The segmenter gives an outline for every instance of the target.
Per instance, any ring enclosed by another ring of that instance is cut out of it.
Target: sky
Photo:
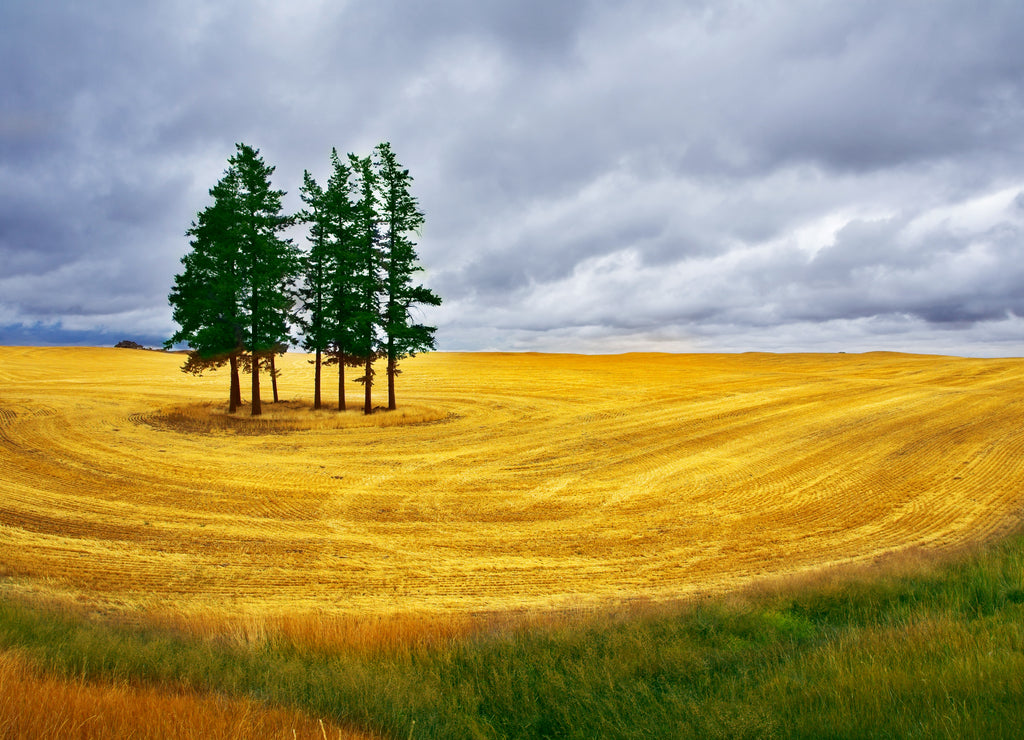
[[[749,1],[453,0],[125,1],[5,0],[0,6],[0,344],[112,344],[124,338],[156,346],[175,331],[166,297],[189,244],[185,234],[240,141],[258,147],[294,212],[304,169],[325,181],[331,149],[362,154],[386,140],[409,171],[426,223],[417,241],[423,279],[445,302],[423,312],[442,350],[578,352],[903,351],[970,356],[1024,356],[1024,2],[946,1]]]

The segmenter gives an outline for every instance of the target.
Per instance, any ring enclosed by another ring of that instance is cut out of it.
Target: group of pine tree
[[[304,208],[297,214],[285,214],[282,205],[284,191],[272,189],[270,178],[275,168],[266,164],[253,146],[238,144],[223,176],[209,192],[214,202],[199,213],[187,231],[191,249],[181,260],[185,270],[175,276],[169,299],[179,331],[166,342],[166,348],[185,343],[190,350],[183,370],[194,374],[227,365],[230,369],[229,411],[234,413],[242,403],[239,371],[251,374],[251,414],[261,414],[260,371],[264,368],[276,383],[275,356],[297,341],[291,331],[298,329],[303,349],[314,354],[314,408],[321,408],[321,379],[323,365],[338,366],[338,410],[345,410],[345,368],[361,368],[363,374],[354,380],[364,384],[363,412],[372,413],[373,362],[386,359],[389,410],[396,408],[395,383],[399,360],[435,348],[434,328],[413,321],[414,306],[441,304],[438,296],[412,279],[419,268],[413,238],[425,220],[411,191],[412,177],[398,163],[389,143],[378,144],[369,157],[348,154],[344,160],[332,149],[330,178],[322,187],[307,170],[300,192]],[[282,233],[296,223],[308,227],[308,250],[304,252]]]

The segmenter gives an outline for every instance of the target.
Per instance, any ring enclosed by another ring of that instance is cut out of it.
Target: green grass
[[[958,560],[834,577],[688,606],[616,617],[607,615],[559,625],[498,629],[443,644],[371,651],[322,653],[279,642],[249,648],[184,638],[170,633],[116,627],[7,602],[0,604],[0,647],[14,647],[54,674],[71,678],[186,685],[290,706],[397,737],[485,738],[834,737],[1024,737],[1024,536],[1016,535]]]

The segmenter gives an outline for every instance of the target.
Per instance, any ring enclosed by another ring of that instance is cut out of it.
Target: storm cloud
[[[331,148],[363,153],[387,139],[410,172],[427,219],[418,247],[426,280],[446,301],[424,317],[438,326],[439,348],[568,351],[904,350],[973,355],[1024,355],[1024,5],[1018,2],[540,2],[290,2],[35,3],[17,0],[0,6],[0,343],[105,343],[125,337],[156,344],[174,332],[166,297],[187,245],[184,233],[240,140],[260,148],[293,210],[303,169],[325,178]]]

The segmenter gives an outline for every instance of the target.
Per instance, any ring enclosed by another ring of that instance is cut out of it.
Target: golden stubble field
[[[765,576],[795,573],[831,564],[865,562],[903,548],[948,549],[996,534],[1021,520],[1024,493],[1024,361],[898,355],[645,355],[600,356],[436,353],[406,361],[398,386],[399,411],[370,417],[267,403],[264,421],[229,422],[220,416],[228,385],[224,371],[197,378],[180,373],[181,355],[129,350],[77,348],[0,348],[0,588],[9,595],[70,602],[118,614],[176,613],[200,616],[453,614],[594,606],[618,601],[671,599],[726,590]],[[303,354],[280,358],[282,400],[310,402],[313,370]],[[326,376],[325,397],[332,400],[335,378]],[[349,385],[350,403],[358,403],[360,386]]]

